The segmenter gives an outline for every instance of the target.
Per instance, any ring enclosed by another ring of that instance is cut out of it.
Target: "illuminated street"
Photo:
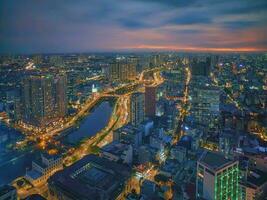
[[[157,1],[133,0],[78,0],[74,1],[0,0],[0,27],[0,200],[201,200],[267,200],[267,32],[266,24],[267,0],[238,0],[230,1],[216,0],[161,0]]]

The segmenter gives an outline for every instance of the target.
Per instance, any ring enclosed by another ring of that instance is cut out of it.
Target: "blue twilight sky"
[[[267,0],[0,0],[0,53],[34,53],[112,51],[137,50],[181,50],[212,51],[255,51],[267,49]]]

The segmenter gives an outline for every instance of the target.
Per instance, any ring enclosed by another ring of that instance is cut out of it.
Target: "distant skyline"
[[[267,0],[261,0],[48,0],[44,1],[38,0],[0,0],[0,53],[53,53],[119,51],[142,51],[146,50],[157,51],[165,50],[230,52],[235,51],[267,51]]]

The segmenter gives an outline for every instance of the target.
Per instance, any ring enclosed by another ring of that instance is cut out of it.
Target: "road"
[[[183,135],[182,127],[184,120],[187,115],[190,108],[189,107],[189,101],[188,103],[189,97],[189,86],[191,78],[191,72],[189,67],[187,66],[185,69],[186,76],[184,89],[182,103],[180,112],[178,118],[177,128],[175,130],[173,140],[173,144],[177,143]]]
[[[31,141],[35,141],[40,138],[45,148],[47,142],[50,141],[63,130],[74,125],[73,124],[84,115],[103,97],[112,96],[117,98],[112,114],[107,126],[102,130],[92,137],[91,137],[84,141],[80,146],[65,153],[63,160],[64,165],[68,166],[74,163],[74,162],[91,153],[96,153],[97,149],[112,141],[113,140],[112,135],[113,131],[128,123],[129,119],[129,111],[130,95],[134,92],[140,89],[139,87],[132,87],[138,85],[142,86],[145,82],[145,79],[141,80],[139,79],[133,83],[129,84],[119,87],[114,88],[96,96],[92,98],[87,99],[86,103],[82,107],[78,114],[73,117],[66,122],[63,127],[61,127],[54,129],[50,132],[44,133],[40,136],[36,134],[26,136],[28,140],[28,137]],[[158,85],[163,83],[164,79],[160,76],[160,72],[156,69],[153,75],[154,79],[151,83],[153,85]],[[40,194],[47,190],[46,182],[38,188],[32,188],[32,190],[27,192],[36,192]],[[114,93],[125,88],[126,93],[119,95]],[[154,177],[153,172],[148,171],[147,176]],[[18,189],[18,193],[24,195],[25,191]]]

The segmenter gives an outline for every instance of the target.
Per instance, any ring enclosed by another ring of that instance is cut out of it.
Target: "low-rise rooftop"
[[[213,152],[211,152],[207,151],[209,152],[204,152],[201,157],[200,156],[199,162],[203,164],[211,169],[216,170],[218,170],[224,167],[229,164],[233,163],[234,161],[227,159],[221,154]]]
[[[121,190],[126,179],[130,177],[130,168],[124,165],[113,162],[105,158],[99,157],[95,155],[88,155],[83,158],[72,165],[59,172],[58,172],[51,177],[48,182],[49,183],[49,187],[56,188],[56,190],[63,191],[64,194],[73,199],[91,199],[93,200],[102,198],[104,196],[108,196],[112,199],[115,198],[119,191]]]

